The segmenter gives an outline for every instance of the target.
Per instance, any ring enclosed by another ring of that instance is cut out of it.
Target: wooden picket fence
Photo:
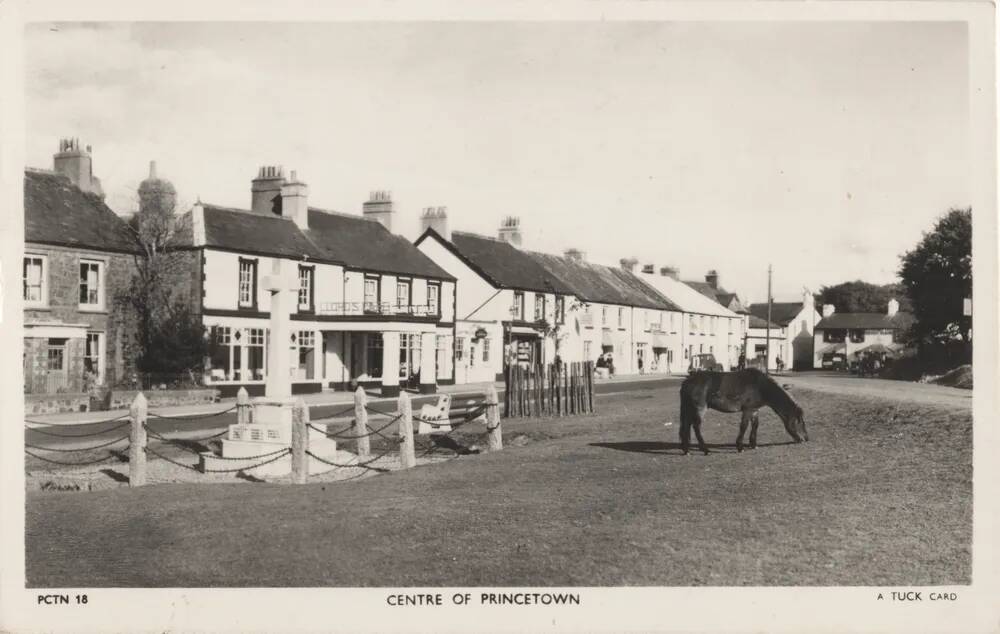
[[[505,373],[505,417],[564,416],[594,412],[593,384],[594,362],[563,363],[558,369],[552,364],[524,367],[516,365],[508,366]]]

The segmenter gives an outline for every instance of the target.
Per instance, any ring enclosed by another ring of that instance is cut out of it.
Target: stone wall
[[[219,390],[210,388],[202,389],[174,390],[149,390],[143,391],[149,408],[166,407],[182,405],[210,404],[218,402],[220,397]],[[128,409],[140,391],[126,390],[120,391],[116,390],[111,392],[110,409],[115,410]]]
[[[25,396],[25,415],[33,415],[59,413],[89,411],[90,395],[78,393],[74,394],[67,393],[65,394],[30,394]]]

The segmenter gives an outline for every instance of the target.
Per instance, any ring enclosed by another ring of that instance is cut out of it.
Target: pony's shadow
[[[629,452],[665,455],[683,455],[681,444],[677,442],[629,441],[623,442],[607,442],[589,443],[590,446]],[[738,453],[735,444],[705,443],[710,453]],[[793,441],[779,442],[757,443],[757,449],[763,448],[795,444],[794,440]],[[692,442],[688,450],[694,454],[701,453],[697,442]],[[745,452],[754,451],[745,446]]]

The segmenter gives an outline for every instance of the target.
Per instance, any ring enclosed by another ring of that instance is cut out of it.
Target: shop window
[[[299,331],[297,334],[297,368],[296,377],[300,380],[311,380],[315,378],[315,333],[312,331]]]
[[[366,374],[372,378],[380,378],[382,374],[383,346],[383,341],[381,333],[368,333],[366,337]]]
[[[263,380],[266,374],[265,355],[265,329],[261,328],[250,328],[246,330],[247,362],[248,380]]]
[[[400,350],[399,377],[407,379],[419,372],[421,361],[421,335],[418,333],[402,333],[400,336]]]
[[[482,341],[482,359],[484,364],[489,363],[490,359],[490,339],[485,337]]]

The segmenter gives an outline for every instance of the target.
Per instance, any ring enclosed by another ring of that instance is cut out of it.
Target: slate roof
[[[703,295],[717,302],[721,305],[736,311],[747,311],[739,299],[737,294],[730,292],[722,287],[714,287],[707,282],[701,281],[683,281],[682,283],[688,286]],[[732,306],[734,299],[737,306]]]
[[[803,309],[803,302],[772,302],[771,307],[771,321],[786,327],[798,314]],[[751,315],[766,321],[769,306],[765,303],[754,303],[749,306],[749,311]]]
[[[576,294],[567,285],[533,258],[526,252],[518,249],[506,242],[472,233],[453,231],[450,243],[442,239],[442,243],[468,264],[495,287],[565,294]],[[429,232],[420,239],[427,238]]]
[[[268,255],[300,258],[304,256],[315,260],[341,262],[336,258],[332,257],[314,243],[290,220],[271,214],[266,214],[240,209],[203,204],[206,246],[215,247]]]
[[[554,275],[582,301],[666,310],[678,310],[677,306],[669,301],[657,291],[628,272],[618,268],[555,255],[526,251],[525,254],[532,258],[540,265]]]
[[[816,324],[815,329],[902,329],[902,314],[897,314],[898,318],[890,318],[886,313],[835,313],[822,319]]]
[[[751,314],[749,318],[748,327],[754,329],[768,329],[768,322],[766,318],[762,318],[755,315]],[[769,324],[771,329],[779,329],[783,327],[773,321]]]
[[[681,311],[690,313],[712,315],[730,318],[738,317],[738,315],[721,304],[712,297],[705,296],[687,284],[668,276],[646,273],[641,273],[639,278],[653,287],[669,301],[678,306]]]
[[[138,251],[137,245],[125,221],[117,215],[96,195],[82,191],[66,177],[55,173],[37,170],[26,170],[24,187],[25,243],[41,243],[108,251],[134,253]]]
[[[308,209],[309,228],[303,232],[292,220],[271,214],[207,204],[203,204],[206,246],[265,255],[308,259],[323,262],[342,264],[350,268],[383,273],[410,275],[448,280],[455,279],[403,237],[393,234],[380,224],[361,217],[313,208]]]
[[[380,272],[420,276],[454,281],[453,277],[405,238],[389,231],[381,224],[359,216],[309,208],[309,228],[306,235],[332,258],[345,263],[350,267]]]

